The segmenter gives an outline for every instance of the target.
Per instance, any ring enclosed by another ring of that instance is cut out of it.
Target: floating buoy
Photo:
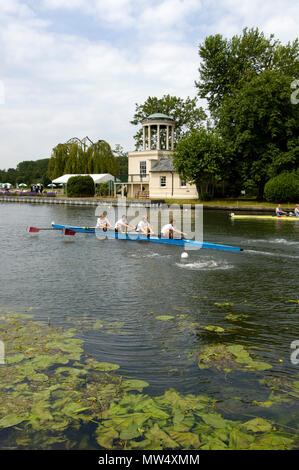
[[[188,253],[185,251],[181,253],[181,258],[184,259],[188,258]]]

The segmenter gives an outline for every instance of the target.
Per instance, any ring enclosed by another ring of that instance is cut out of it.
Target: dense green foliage
[[[266,200],[273,202],[280,202],[299,201],[299,174],[285,172],[271,179],[266,183],[264,191]]]
[[[278,71],[287,76],[298,77],[298,69],[299,65],[297,60],[299,49],[299,42],[297,38],[293,43],[282,45],[280,41],[274,39],[274,34],[267,38],[257,29],[249,29],[245,28],[240,36],[235,35],[230,39],[223,38],[222,35],[218,34],[206,38],[199,48],[199,55],[201,59],[199,70],[200,78],[196,85],[200,97],[208,99],[209,109],[216,117],[225,97],[233,96],[235,91],[241,89],[243,85],[262,73],[269,70]]]
[[[153,97],[148,97],[146,101],[141,105],[136,103],[136,107],[134,116],[131,122],[134,125],[139,125],[150,115],[158,112],[166,114],[175,120],[175,144],[188,132],[193,129],[199,129],[206,117],[204,110],[200,107],[198,107],[198,101],[197,97],[191,99],[190,97],[184,99],[175,96],[165,95],[161,98]],[[140,128],[134,137],[135,140],[136,150],[140,150],[142,147],[143,138],[142,137],[142,128]]]
[[[84,341],[76,337],[84,332],[100,330],[106,334],[115,335],[124,334],[124,322],[95,321],[89,318],[69,318],[74,328],[57,328],[24,314],[1,312],[0,327],[2,338],[8,348],[5,367],[0,367],[0,393],[7,398],[0,402],[0,431],[2,448],[35,449],[61,449],[166,450],[277,450],[296,449],[298,445],[298,435],[295,422],[291,415],[299,395],[299,382],[283,377],[267,377],[264,372],[273,366],[252,355],[241,343],[221,344],[219,339],[225,330],[214,325],[206,325],[205,330],[218,339],[208,344],[197,345],[191,356],[200,370],[212,369],[216,385],[231,379],[234,374],[254,374],[259,397],[266,396],[267,400],[250,402],[246,393],[246,414],[241,397],[231,395],[227,406],[227,400],[217,400],[205,394],[180,393],[173,389],[164,390],[163,394],[153,396],[144,391],[150,384],[143,380],[123,376],[119,374],[119,364],[100,361],[86,354]],[[177,321],[182,328],[194,329],[194,322],[189,322],[180,316],[177,320],[156,317],[156,321]],[[286,403],[290,412],[277,421],[274,414],[281,414],[281,403]],[[235,409],[241,417],[236,420]],[[264,410],[271,408],[267,415]]]
[[[83,176],[74,176],[70,178],[69,179],[67,185],[67,195],[71,197],[73,196],[80,197],[90,196],[94,196],[95,192],[95,187],[94,182],[91,176],[87,175]]]
[[[49,160],[48,158],[33,161],[23,161],[19,163],[15,169],[11,168],[7,170],[0,170],[0,183],[10,183],[15,186],[18,183],[24,183],[28,185],[28,186],[32,184],[41,183],[46,186],[51,182],[47,176],[47,171]]]
[[[228,152],[224,145],[223,141],[217,132],[212,130],[201,129],[199,130],[194,130],[179,141],[174,152],[174,163],[175,169],[179,172],[183,179],[189,183],[196,185],[199,196],[203,200],[207,200],[214,196],[215,183],[225,176],[228,171],[230,161],[230,157]]]
[[[238,194],[241,187],[248,189],[257,188],[258,196],[262,198],[266,181],[284,171],[296,170],[299,166],[299,107],[292,103],[291,96],[294,79],[298,78],[299,72],[299,40],[283,45],[272,36],[267,38],[257,29],[244,29],[243,34],[228,40],[219,35],[209,36],[199,48],[201,63],[199,70],[200,79],[196,84],[200,98],[207,99],[215,125],[223,139],[224,145],[231,150],[231,174],[221,174],[222,179],[228,178],[228,187],[235,186]],[[240,182],[236,187],[235,181]]]
[[[262,197],[264,186],[267,180],[285,170],[289,171],[299,167],[299,106],[294,106],[290,100],[290,88],[291,78],[280,72],[267,70],[263,72],[244,84],[240,90],[236,90],[234,95],[225,99],[219,113],[219,122],[218,127],[227,146],[231,147],[234,157],[234,166],[237,170],[240,180],[247,184],[254,183],[259,187],[259,196]]]
[[[124,176],[128,175],[128,153],[124,151],[123,147],[121,145],[117,144],[114,149],[113,153],[116,158],[115,157],[116,171],[116,175],[119,176]]]
[[[77,142],[72,142],[61,144],[59,144],[53,149],[51,158],[49,162],[48,171],[48,176],[52,180],[64,174],[94,174],[109,173],[115,176],[116,172],[116,159],[108,143],[103,141],[99,141],[89,146],[83,145]]]
[[[97,185],[97,195],[100,196],[108,196],[110,192],[110,187],[109,182],[104,182],[106,183],[101,183]]]

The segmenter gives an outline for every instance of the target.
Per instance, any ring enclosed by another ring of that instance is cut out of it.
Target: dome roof
[[[165,114],[161,113],[155,113],[150,115],[145,119],[150,120],[169,120],[173,121],[173,118]]]

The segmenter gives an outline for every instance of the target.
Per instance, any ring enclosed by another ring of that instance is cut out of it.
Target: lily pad
[[[174,318],[174,316],[170,315],[161,315],[154,317],[158,320],[166,321],[170,320]]]

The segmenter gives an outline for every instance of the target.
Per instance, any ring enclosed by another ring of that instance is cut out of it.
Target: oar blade
[[[67,228],[64,228],[62,231],[63,235],[69,236],[73,236],[77,233],[75,231]]]
[[[40,230],[40,228],[34,227],[27,227],[27,232],[32,233],[38,233]]]

